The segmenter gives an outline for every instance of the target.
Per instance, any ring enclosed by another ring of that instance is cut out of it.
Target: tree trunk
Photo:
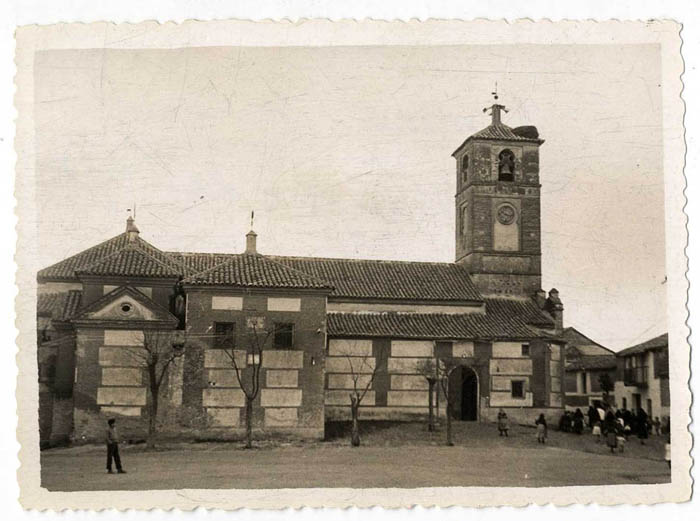
[[[446,401],[446,442],[447,446],[453,446],[454,444],[452,438],[452,427],[451,414],[452,404],[448,398]]]
[[[360,446],[359,425],[358,417],[359,413],[359,407],[360,403],[359,399],[355,396],[351,394],[351,403],[352,425],[351,442],[351,446],[356,447]]]
[[[253,399],[246,396],[245,410],[246,412],[246,449],[253,449],[252,440],[253,403]]]
[[[429,386],[429,391],[428,395],[429,403],[429,410],[428,429],[429,433],[435,431],[434,418],[433,397],[435,384],[434,380],[430,379],[428,380]]]
[[[151,397],[151,402],[149,410],[149,417],[147,441],[147,448],[152,449],[155,447],[156,427],[158,408],[159,391],[156,376],[156,367],[149,367],[149,374]]]

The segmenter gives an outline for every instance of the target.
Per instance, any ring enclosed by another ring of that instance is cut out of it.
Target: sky
[[[41,266],[49,265],[124,231],[127,209],[135,209],[142,237],[163,251],[242,252],[253,209],[260,253],[266,254],[454,262],[455,147],[491,121],[481,110],[494,102],[491,94],[497,81],[500,101],[510,110],[503,118],[508,126],[535,125],[545,142],[541,148],[543,288],[557,287],[565,307],[564,322],[615,351],[666,332],[666,314],[660,51],[654,45],[472,46],[281,47],[213,47],[164,50],[67,50],[39,52],[35,57],[35,89],[37,233]]]

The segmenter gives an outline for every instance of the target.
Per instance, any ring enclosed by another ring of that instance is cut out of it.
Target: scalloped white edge
[[[649,504],[686,501],[690,498],[692,483],[690,475],[692,439],[689,430],[691,400],[687,316],[687,240],[683,170],[685,153],[684,118],[680,24],[671,20],[637,21],[560,21],[521,19],[509,22],[502,20],[448,20],[404,21],[303,19],[296,22],[267,20],[256,22],[239,20],[129,23],[116,24],[105,22],[23,26],[16,31],[16,152],[17,249],[16,253],[18,294],[16,304],[19,351],[16,358],[19,371],[17,385],[19,460],[20,503],[27,509],[166,509],[192,510],[199,507],[222,509],[259,508],[272,509],[312,507],[368,507],[379,505],[388,508],[420,506],[525,506],[531,504]],[[33,54],[36,50],[90,48],[166,48],[208,46],[268,46],[526,44],[659,44],[662,52],[663,115],[669,343],[673,348],[670,353],[671,398],[674,465],[671,484],[533,488],[499,487],[463,487],[403,489],[344,489],[208,490],[50,492],[40,486],[37,416],[38,398],[36,375],[35,323],[36,293],[35,236],[33,119]]]

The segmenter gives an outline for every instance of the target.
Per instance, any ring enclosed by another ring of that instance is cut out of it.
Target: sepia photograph
[[[18,345],[26,355],[27,427],[40,493],[95,492],[110,506],[109,491],[327,489],[413,489],[450,487],[541,490],[632,485],[653,502],[669,491],[687,494],[689,459],[678,447],[689,447],[687,378],[689,350],[684,319],[673,314],[685,304],[682,199],[682,150],[667,147],[683,128],[665,99],[677,110],[678,81],[666,82],[679,51],[676,26],[669,22],[630,25],[633,34],[664,33],[664,44],[643,38],[541,42],[400,42],[367,44],[351,40],[284,43],[286,24],[263,24],[260,35],[278,34],[265,44],[139,44],[139,26],[25,28],[18,34],[18,112],[31,112],[31,173],[21,187],[26,234],[20,240],[26,285],[19,284],[27,318]],[[206,23],[146,29],[174,37],[193,28],[206,33]],[[30,43],[68,35],[75,41],[42,48]],[[101,47],[91,45],[87,34],[100,34]]]

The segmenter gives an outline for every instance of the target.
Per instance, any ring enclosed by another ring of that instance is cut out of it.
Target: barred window
[[[235,323],[227,322],[216,322],[214,325],[214,348],[219,349],[233,349],[235,345]]]
[[[274,347],[279,349],[292,348],[294,341],[294,323],[274,323]]]

